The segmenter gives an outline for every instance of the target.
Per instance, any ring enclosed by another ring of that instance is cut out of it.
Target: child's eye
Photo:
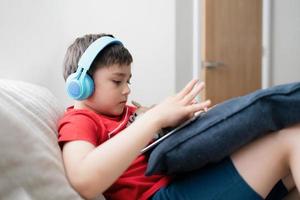
[[[127,82],[130,86],[131,83],[129,79]]]
[[[113,82],[117,85],[119,85],[123,82],[121,81],[113,80]]]

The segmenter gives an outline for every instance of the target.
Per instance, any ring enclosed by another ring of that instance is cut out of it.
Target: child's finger
[[[198,81],[198,79],[194,79],[190,81],[177,95],[180,99],[187,95],[193,88]]]
[[[131,103],[138,108],[141,107],[141,106],[142,105],[137,102],[133,100],[132,99]]]
[[[190,104],[194,104],[199,103],[195,100],[197,99],[193,99]]]
[[[195,98],[200,92],[204,87],[204,83],[202,82],[200,83],[193,88],[193,90],[191,90],[188,94],[187,93],[183,99],[183,103],[186,104],[191,104],[189,103],[195,99]]]
[[[207,100],[201,103],[199,103],[199,107],[206,112],[207,110],[207,109],[211,103],[211,101],[209,100]]]
[[[211,101],[209,100],[204,101],[206,102],[201,103],[202,105],[200,106],[202,106],[204,111],[207,112],[208,108],[211,104]]]
[[[206,111],[208,107],[211,103],[211,101],[209,100],[207,100],[201,103],[195,104],[194,104],[190,106],[189,107],[189,112],[191,112],[195,113],[202,110]]]
[[[154,104],[150,106],[149,109],[153,108],[157,105],[155,104]]]

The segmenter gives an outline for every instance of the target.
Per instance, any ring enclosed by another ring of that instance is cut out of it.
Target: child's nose
[[[128,95],[131,91],[128,84],[127,83],[123,89],[123,92],[122,93],[126,95]]]

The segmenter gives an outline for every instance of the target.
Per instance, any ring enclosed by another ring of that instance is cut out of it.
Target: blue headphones
[[[122,42],[114,38],[107,36],[103,36],[96,40],[91,44],[89,46],[82,55],[78,63],[78,67],[75,73],[69,75],[66,81],[66,87],[67,93],[72,99],[79,100],[83,100],[88,98],[93,93],[94,89],[94,84],[93,80],[87,73],[92,63],[101,50],[102,50],[107,46],[111,44],[122,44]]]

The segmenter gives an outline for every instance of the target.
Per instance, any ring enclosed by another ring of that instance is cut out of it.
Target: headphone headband
[[[122,42],[114,38],[107,36],[103,36],[96,40],[91,44],[89,46],[82,55],[80,59],[79,59],[77,71],[69,76],[67,79],[66,84],[66,89],[69,96],[74,99],[78,100],[82,100],[86,99],[90,96],[91,96],[94,90],[94,84],[93,80],[87,73],[91,65],[98,54],[102,50],[107,46],[111,44],[121,44],[122,46]]]
[[[111,44],[122,44],[122,42],[114,38],[107,36],[103,36],[96,40],[91,44],[89,46],[82,55],[78,63],[78,69],[82,68],[86,70],[84,71],[88,71],[92,63],[98,54],[102,50],[107,46]]]

